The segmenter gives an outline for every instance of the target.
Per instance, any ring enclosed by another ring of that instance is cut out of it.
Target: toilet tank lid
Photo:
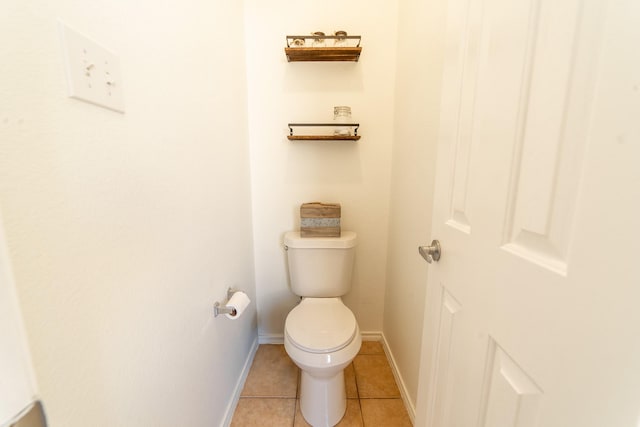
[[[335,248],[342,249],[355,247],[357,242],[357,237],[355,232],[347,231],[342,231],[340,237],[301,237],[299,231],[290,231],[285,234],[284,243],[287,247],[296,248]]]

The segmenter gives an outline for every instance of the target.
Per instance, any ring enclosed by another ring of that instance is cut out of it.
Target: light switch
[[[70,28],[60,21],[60,30],[65,58],[69,96],[84,101],[120,112],[124,112],[124,101],[122,76],[118,57],[113,53],[82,34]]]

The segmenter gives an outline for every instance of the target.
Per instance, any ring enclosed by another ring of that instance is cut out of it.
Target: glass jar
[[[337,47],[347,47],[347,41],[346,36],[347,38],[347,32],[345,31],[335,31],[334,35],[337,37],[334,41],[334,46]]]
[[[337,125],[334,129],[334,135],[347,136],[351,136],[351,126],[338,126],[341,124],[346,124],[351,123],[351,107],[347,106],[334,106],[334,123]]]
[[[316,31],[318,32],[313,32],[312,35],[318,37],[313,39],[312,46],[315,47],[324,47],[326,46],[325,41],[325,37],[324,39],[325,34],[324,32]]]

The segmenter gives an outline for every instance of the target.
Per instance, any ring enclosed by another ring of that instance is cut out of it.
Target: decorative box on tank
[[[334,203],[311,202],[302,204],[300,208],[300,233],[301,237],[340,237],[341,233],[341,208],[340,204]]]

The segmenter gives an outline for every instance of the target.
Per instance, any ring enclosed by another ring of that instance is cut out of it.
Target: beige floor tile
[[[383,351],[382,343],[378,341],[363,341],[361,347],[361,348],[358,354],[370,354],[368,355],[375,354],[384,354],[384,349]]]
[[[261,345],[257,352],[232,421],[231,427],[254,426],[308,426],[301,414],[298,400],[294,398],[299,396],[300,371],[290,359],[282,345]],[[398,388],[380,342],[364,342],[359,355],[345,370],[345,382],[347,394],[347,411],[338,426],[345,427],[357,426],[378,427],[412,426],[400,395]]]
[[[396,398],[401,396],[395,380],[385,355],[357,355],[353,362],[355,370],[358,393],[360,398]]]
[[[298,378],[298,368],[287,355],[283,345],[260,345],[257,351],[251,368],[241,394],[242,397],[286,397],[295,398],[296,394]]]
[[[344,373],[345,382],[346,390],[346,394],[347,398],[359,398],[358,394],[356,382],[355,372],[354,367],[352,362],[345,368]]]
[[[337,427],[361,427],[364,425],[359,401],[358,399],[347,399],[347,407],[344,416],[336,426]],[[311,427],[304,418],[300,410],[299,399],[296,404],[296,410],[294,427]]]
[[[405,407],[401,399],[360,399],[362,415],[365,427],[376,427],[380,426],[389,427],[413,427]]]
[[[296,399],[270,398],[241,398],[238,403],[231,423],[231,427],[275,427],[292,426],[294,421]]]

